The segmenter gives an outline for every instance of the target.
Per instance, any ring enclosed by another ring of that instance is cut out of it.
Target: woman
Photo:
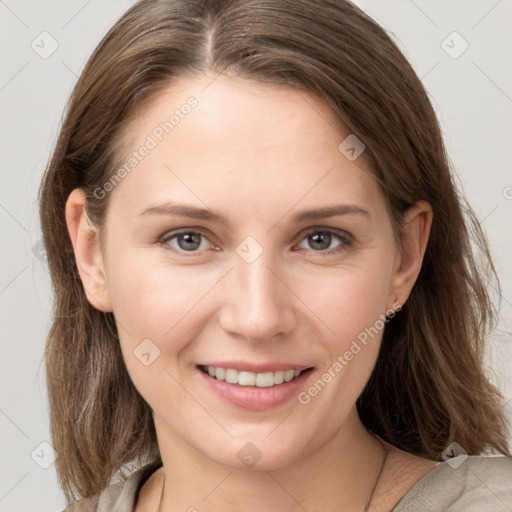
[[[473,214],[455,188],[436,117],[420,80],[385,31],[349,1],[263,0],[142,0],[125,13],[95,50],[74,89],[58,141],[41,187],[41,221],[57,301],[46,354],[52,435],[58,475],[71,510],[162,511],[298,510],[319,511],[501,510],[512,505],[512,468],[501,394],[487,381],[482,364],[484,341],[495,317],[485,280],[496,275],[485,239]],[[476,241],[481,265],[471,248]],[[489,451],[506,456],[483,457]]]

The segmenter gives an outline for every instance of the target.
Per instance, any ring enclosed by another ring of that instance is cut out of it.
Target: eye
[[[312,228],[302,240],[308,242],[315,252],[321,255],[329,255],[334,253],[338,253],[344,250],[351,244],[352,240],[348,233],[328,228]],[[187,253],[192,256],[202,251],[207,250],[209,240],[206,234],[200,231],[189,230],[178,232],[173,232],[163,235],[158,241],[159,245],[166,246],[179,253]],[[340,243],[333,248],[332,244],[337,239]]]
[[[315,252],[319,253],[321,255],[327,255],[340,252],[346,249],[351,243],[351,239],[348,233],[328,228],[312,228],[306,235],[306,236],[303,240],[308,242]],[[341,243],[336,246],[332,250],[332,244],[337,238]],[[331,250],[325,250],[331,248]]]
[[[159,245],[169,245],[178,252],[185,253],[192,253],[199,252],[207,249],[201,242],[208,239],[204,233],[197,231],[188,230],[172,234],[165,234],[159,241]],[[177,246],[170,242],[175,241]]]

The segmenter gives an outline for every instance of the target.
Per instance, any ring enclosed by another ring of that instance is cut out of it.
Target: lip
[[[313,367],[299,367],[288,364],[288,369],[296,369],[307,370],[300,375],[289,382],[271,387],[243,386],[216,379],[205,373],[199,366],[195,367],[199,377],[208,389],[224,401],[239,408],[255,411],[264,411],[278,406],[297,396],[301,389],[312,374],[314,369]],[[255,371],[252,369],[245,370],[245,368],[269,368],[276,365],[266,365],[262,366],[247,364],[242,367],[220,365],[220,363],[206,365],[209,366],[216,366],[224,368],[236,368],[243,371]],[[284,370],[286,365],[281,365],[275,370],[266,369],[266,371],[273,371]],[[264,371],[254,373],[261,373]]]
[[[256,363],[244,361],[220,361],[218,362],[209,362],[200,364],[197,366],[209,366],[227,369],[235,369],[239,371],[246,371],[254,373],[276,372],[282,370],[298,370],[302,371],[312,367],[311,365],[297,365],[285,362],[267,363]]]

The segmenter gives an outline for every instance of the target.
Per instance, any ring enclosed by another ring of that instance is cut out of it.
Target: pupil
[[[178,239],[179,241],[184,240],[184,243],[187,244],[197,245],[197,247],[189,247],[191,246],[186,244],[184,248],[180,242],[179,244],[181,249],[189,249],[196,250],[197,248],[200,244],[199,237],[195,235],[192,233],[185,233],[187,234],[182,234]]]
[[[323,246],[321,247],[316,247],[319,249],[324,249],[329,247],[330,243],[330,234],[328,233],[323,233],[319,234],[315,234],[310,237],[312,238],[314,243],[321,243],[319,244]],[[322,240],[319,241],[319,239],[324,239],[322,244]]]

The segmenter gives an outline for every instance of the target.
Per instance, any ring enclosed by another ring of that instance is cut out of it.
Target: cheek
[[[139,249],[132,252],[124,250],[109,270],[109,289],[116,319],[120,325],[123,338],[133,347],[146,338],[153,339],[167,351],[178,352],[194,335],[194,326],[200,331],[201,323],[208,314],[204,307],[213,305],[207,296],[219,283],[224,272],[217,267],[178,265],[163,261],[161,257],[148,257],[144,250]],[[330,268],[322,267],[303,268],[297,273],[291,272],[286,278],[298,299],[291,306],[311,317],[311,322],[316,323],[319,329],[332,334],[340,343],[341,350],[347,338],[354,337],[367,327],[371,327],[385,310],[389,280],[382,257],[377,263],[365,260],[364,264]],[[214,309],[222,305],[213,303]]]
[[[111,277],[108,287],[112,289],[111,297],[114,313],[120,328],[121,341],[125,347],[133,349],[145,339],[150,339],[166,353],[178,353],[194,336],[194,326],[201,327],[197,317],[204,314],[204,310],[201,306],[201,301],[219,279],[218,272],[183,266],[174,266],[151,257],[140,250],[134,254],[127,251],[124,258],[116,260],[115,267],[111,269]]]
[[[389,274],[383,266],[377,265],[369,265],[360,267],[344,268],[330,273],[328,278],[312,280],[303,283],[301,290],[304,300],[317,315],[322,322],[330,328],[331,333],[339,342],[341,349],[348,338],[356,337],[365,328],[373,326],[385,311],[387,302],[390,278]]]
[[[356,400],[370,376],[379,352],[381,337],[385,322],[386,305],[390,274],[386,270],[385,266],[369,264],[363,267],[348,269],[332,274],[328,282],[321,281],[314,294],[310,293],[308,305],[315,311],[325,327],[326,335],[323,339],[325,354],[319,373],[320,381],[315,389],[311,389],[310,397],[316,397],[324,386],[328,387],[330,391],[323,392],[320,401],[350,404]],[[341,407],[338,412],[341,418],[345,411]]]
[[[141,252],[132,256],[128,250],[123,258],[116,261],[115,268],[111,268],[112,304],[117,324],[124,360],[133,383],[144,398],[154,410],[159,410],[169,396],[173,396],[173,402],[177,408],[186,407],[186,399],[178,382],[182,380],[181,354],[188,354],[184,349],[195,339],[199,337],[201,329],[204,325],[200,320],[199,315],[203,320],[206,313],[201,300],[218,280],[218,276],[203,272],[153,261]]]

